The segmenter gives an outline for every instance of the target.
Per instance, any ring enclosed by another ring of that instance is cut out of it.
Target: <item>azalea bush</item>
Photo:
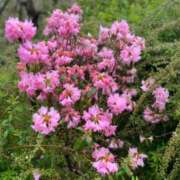
[[[37,142],[36,144],[27,145],[27,147],[36,147],[31,156],[27,158],[30,165],[30,171],[28,171],[27,176],[31,174],[36,179],[47,175],[46,165],[42,163],[49,155],[53,159],[60,158],[64,158],[69,171],[72,171],[81,177],[84,171],[84,166],[88,166],[102,176],[114,177],[133,176],[139,169],[143,167],[148,159],[147,153],[135,147],[145,141],[152,141],[153,137],[143,137],[140,132],[136,132],[136,136],[139,136],[139,140],[135,142],[133,136],[126,138],[120,134],[127,134],[129,137],[128,131],[136,127],[128,127],[127,122],[132,118],[138,107],[137,102],[142,93],[148,94],[149,100],[144,106],[141,112],[141,121],[145,121],[146,126],[164,123],[169,120],[166,114],[166,104],[169,99],[169,92],[159,84],[151,77],[145,80],[142,79],[142,83],[140,86],[137,67],[145,48],[145,40],[141,37],[135,35],[125,20],[116,21],[109,27],[100,26],[98,37],[94,37],[90,34],[86,35],[82,35],[81,30],[81,24],[83,12],[78,5],[73,5],[71,8],[64,12],[58,9],[54,10],[48,20],[43,32],[44,39],[37,42],[31,41],[36,34],[37,29],[30,20],[21,21],[17,18],[10,17],[5,24],[5,36],[8,41],[12,43],[19,43],[17,54],[19,61],[17,64],[17,70],[19,77],[18,87],[20,92],[26,94],[33,112],[31,126],[32,130],[31,134]],[[52,164],[60,167],[65,165],[61,162],[55,162],[55,159]],[[56,150],[51,153],[45,148],[57,148],[61,155]],[[57,177],[59,176],[56,167],[52,173]],[[79,161],[83,161],[82,165]]]

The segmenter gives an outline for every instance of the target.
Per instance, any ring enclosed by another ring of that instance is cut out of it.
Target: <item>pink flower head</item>
[[[123,148],[124,144],[124,143],[125,142],[120,139],[112,139],[110,142],[108,147],[112,149],[118,149]]]
[[[44,41],[40,42],[36,43],[38,44],[32,44],[31,42],[27,42],[21,45],[19,49],[18,50],[18,55],[21,61],[22,62],[26,64],[38,64],[36,63],[48,64],[49,62],[49,52],[48,48],[45,43]]]
[[[64,87],[65,88],[63,92],[60,94],[59,98],[59,102],[64,106],[70,106],[77,102],[80,98],[81,94],[81,92],[76,86],[75,88],[73,84],[65,84]]]
[[[110,32],[109,28],[108,28],[101,26],[100,25],[99,37],[98,38],[98,42],[101,44],[107,41],[110,37]]]
[[[166,103],[169,101],[169,94],[168,90],[162,87],[160,87],[156,88],[153,92],[153,94],[155,98],[155,104],[154,102],[153,107],[157,108],[158,109],[160,110],[158,111],[163,111],[165,108]]]
[[[98,55],[102,60],[102,61],[98,63],[98,68],[99,70],[103,70],[107,68],[110,72],[112,71],[115,65],[115,59],[113,53],[114,52],[110,49],[104,48],[98,53]]]
[[[5,26],[5,36],[8,41],[13,42],[17,40],[21,40],[23,41],[30,40],[35,36],[36,32],[36,27],[34,27],[33,23],[30,21],[26,20],[23,22],[18,20],[20,19],[11,17],[6,21]]]
[[[118,89],[118,85],[117,84],[112,77],[105,73],[93,72],[92,75],[93,80],[93,84],[97,89],[101,89],[103,93],[103,94],[107,94],[107,95],[111,94],[111,93],[116,91]]]
[[[132,63],[134,63],[140,60],[141,58],[140,56],[141,52],[141,48],[138,46],[126,46],[120,53],[120,55],[121,59],[124,64],[129,65]]]
[[[92,130],[90,131],[97,132],[101,132],[106,136],[110,136],[114,134],[115,134],[116,126],[113,126],[111,125],[112,121],[112,114],[108,112],[105,112],[100,108],[96,105],[89,107],[88,111],[84,111],[82,119],[83,118],[86,122],[84,126],[84,130],[87,131]]]
[[[83,13],[82,9],[80,8],[81,7],[76,4],[73,4],[72,7],[67,10],[67,12],[71,14],[82,15]]]
[[[32,127],[35,131],[40,133],[43,134],[47,135],[48,134],[55,131],[55,129],[58,125],[59,119],[60,121],[60,116],[58,112],[52,107],[49,109],[46,107],[41,107],[33,116],[33,123]]]
[[[52,34],[56,34],[60,36],[62,38],[67,38],[78,34],[80,30],[79,19],[75,14],[69,14],[65,12],[64,14],[61,10],[60,10],[57,9],[53,11],[52,15],[48,18],[47,23],[47,25],[44,30],[44,34],[47,35]]]
[[[112,35],[116,35],[118,38],[119,39],[120,39],[124,36],[129,33],[129,27],[128,23],[124,20],[123,20],[119,22],[117,21],[112,24],[110,31]]]
[[[144,92],[148,92],[154,84],[155,83],[155,79],[151,78],[148,78],[148,79],[144,81],[143,79],[141,88]]]
[[[168,117],[166,115],[160,114],[152,110],[151,108],[147,107],[146,107],[144,111],[144,112],[143,116],[145,121],[149,123],[154,124],[161,122],[161,121],[164,122],[168,120]]]
[[[48,93],[53,93],[56,87],[58,87],[59,83],[59,77],[60,79],[58,72],[56,71],[49,71],[45,74],[44,79],[44,87],[42,89],[43,92]]]
[[[97,52],[97,43],[95,39],[91,38],[81,38],[78,46],[76,50],[76,53],[80,56],[88,58],[91,58],[95,56]]]
[[[72,107],[68,107],[62,110],[62,112],[64,121],[68,123],[68,127],[67,125],[68,128],[73,128],[77,127],[81,119],[80,113],[77,111],[75,111]]]
[[[130,164],[129,164],[133,170],[134,169],[135,169],[139,167],[139,166],[143,167],[144,165],[144,161],[147,157],[147,155],[140,153],[142,154],[138,153],[138,152],[137,148],[129,148],[129,152],[128,152]]]
[[[117,93],[113,94],[111,94],[108,98],[107,102],[108,106],[112,113],[114,113],[116,115],[120,114],[126,110],[128,109],[128,98],[125,96],[121,96]]]
[[[41,176],[41,175],[38,171],[34,171],[36,172],[33,172],[33,176],[34,180],[39,180]]]
[[[114,156],[109,150],[109,149],[102,147],[100,148],[95,149],[93,153],[92,154],[93,159],[96,160],[92,163],[93,167],[97,170],[97,172],[104,176],[105,175],[109,175],[109,174],[117,172],[119,167],[118,168],[118,164],[115,162],[115,158]]]

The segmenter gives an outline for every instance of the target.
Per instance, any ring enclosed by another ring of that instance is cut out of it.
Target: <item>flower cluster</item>
[[[144,113],[144,117],[145,121],[150,123],[155,124],[161,122],[167,121],[168,119],[167,115],[164,115],[165,108],[166,104],[169,100],[168,97],[169,97],[169,93],[168,90],[162,87],[157,87],[153,92],[154,97],[155,101],[149,108],[149,106],[145,108]],[[151,80],[151,83],[155,82]],[[147,88],[143,87],[147,90]]]
[[[135,169],[139,167],[137,166],[139,166],[143,167],[144,165],[144,161],[147,157],[147,155],[143,154],[138,152],[137,148],[130,148],[128,152],[129,160],[129,164],[132,169]]]
[[[93,159],[95,160],[92,164],[95,169],[96,167],[96,169],[100,174],[104,176],[105,175],[112,173],[114,173],[118,171],[118,165],[115,161],[115,157],[114,156],[109,150],[109,149],[103,147],[99,147],[95,149],[92,155]]]
[[[108,141],[102,141],[104,147],[104,142],[108,142],[108,148],[98,147],[93,153],[93,167],[102,175],[106,175],[117,172],[119,167],[114,156],[110,151],[113,149],[124,148],[124,141],[114,137],[119,130],[117,121],[121,121],[119,117],[133,111],[136,104],[134,100],[138,91],[134,89],[137,77],[137,70],[134,64],[141,60],[141,54],[145,47],[144,39],[132,33],[128,24],[125,20],[115,22],[109,27],[100,26],[99,36],[95,39],[91,35],[87,36],[82,36],[80,32],[82,9],[77,5],[73,5],[71,8],[64,12],[58,9],[53,11],[52,15],[47,20],[47,24],[44,30],[45,40],[34,43],[32,39],[37,31],[31,21],[20,21],[16,18],[9,18],[5,25],[5,36],[9,42],[19,41],[18,56],[20,61],[17,65],[18,74],[20,79],[18,85],[20,91],[26,93],[30,99],[37,102],[42,105],[39,109],[33,116],[33,130],[44,135],[47,135],[55,131],[60,124],[67,125],[68,129],[77,127],[85,133],[89,134],[93,134],[93,138],[98,132],[99,137]],[[147,107],[144,113],[145,120],[152,123],[155,123],[162,119],[162,113],[168,100],[168,92],[163,88],[159,87],[152,93],[155,97],[155,101],[151,108]],[[131,162],[131,167],[134,169],[139,166],[143,166],[143,160],[147,157],[142,154],[138,154],[137,149],[133,148],[129,150],[129,155]],[[154,81],[143,82],[142,89],[147,92]],[[47,107],[44,107],[45,103]]]
[[[20,19],[11,17],[6,21],[5,28],[5,37],[6,37],[8,41],[13,42],[18,40],[25,41],[30,40],[35,36],[36,32],[36,28],[31,21],[26,20],[23,22],[18,20]]]

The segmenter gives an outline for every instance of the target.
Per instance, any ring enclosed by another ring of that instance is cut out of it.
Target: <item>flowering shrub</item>
[[[18,56],[21,61],[17,64],[17,68],[20,79],[18,85],[20,91],[26,93],[29,98],[41,106],[33,116],[33,123],[32,127],[35,132],[48,136],[53,136],[53,132],[60,131],[58,128],[67,124],[67,131],[72,128],[76,128],[82,132],[90,136],[93,140],[90,144],[92,149],[95,146],[92,156],[92,166],[103,176],[118,172],[121,166],[120,157],[113,155],[113,149],[129,149],[128,154],[125,161],[130,169],[134,170],[140,166],[144,166],[144,161],[148,156],[138,152],[137,148],[130,144],[118,139],[117,134],[122,129],[118,125],[119,117],[123,117],[124,114],[132,113],[136,106],[136,102],[138,91],[136,82],[138,75],[135,65],[141,60],[141,55],[145,47],[144,39],[131,33],[128,23],[124,20],[115,22],[109,27],[100,27],[99,37],[95,38],[91,36],[81,36],[80,32],[82,11],[79,6],[75,5],[65,12],[58,10],[54,10],[52,14],[47,20],[47,24],[43,32],[47,40],[41,41],[34,43],[31,40],[36,33],[36,29],[30,21],[21,22],[16,18],[9,18],[6,23],[5,30],[5,36],[9,42],[19,41],[21,46],[18,49]],[[146,92],[151,92],[154,97],[155,101],[151,106],[147,106],[144,111],[144,120],[150,123],[158,123],[169,119],[164,114],[165,110],[165,106],[168,101],[168,91],[164,88],[158,87],[152,78],[142,82],[142,90]],[[100,137],[96,143],[97,137]]]

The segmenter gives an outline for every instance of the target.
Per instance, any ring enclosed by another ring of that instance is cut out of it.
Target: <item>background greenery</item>
[[[147,153],[149,157],[145,167],[140,169],[131,176],[127,176],[131,173],[125,168],[121,170],[117,176],[111,177],[114,179],[138,179],[149,180],[153,179],[162,180],[167,179],[176,180],[180,179],[180,125],[179,121],[180,117],[180,50],[180,0],[79,0],[75,1],[80,4],[84,12],[84,24],[83,33],[90,33],[97,35],[99,24],[108,25],[115,20],[126,19],[138,35],[146,37],[146,49],[144,54],[142,60],[137,67],[140,75],[139,84],[140,80],[152,76],[170,91],[170,102],[168,103],[167,112],[170,119],[169,122],[155,126],[147,126],[142,119],[142,110],[145,104],[148,103],[148,94],[143,94],[137,103],[137,108],[124,128],[128,133],[118,135],[126,139],[133,136],[134,143],[143,151]],[[0,18],[0,118],[0,179],[5,180],[17,180],[32,179],[31,173],[34,168],[39,168],[43,174],[43,179],[101,179],[91,167],[89,160],[78,154],[88,143],[88,138],[72,130],[71,133],[64,135],[58,134],[45,140],[42,136],[37,136],[32,131],[30,127],[31,123],[31,116],[34,110],[27,98],[18,91],[16,84],[18,80],[15,65],[18,60],[15,56],[17,45],[10,45],[4,40],[3,35],[4,21],[8,16],[19,15],[25,18],[27,13],[19,14],[18,6],[16,8],[16,1],[12,0],[7,6]],[[41,30],[44,23],[44,17],[48,14],[56,7],[66,9],[73,1],[48,1],[42,1],[35,6],[43,11],[38,23]],[[153,142],[138,145],[138,134],[142,134],[147,137],[154,136]],[[47,142],[50,144],[61,144],[61,146],[46,147]],[[67,149],[66,142],[71,142],[71,147],[74,151]],[[73,168],[78,166],[78,170]],[[39,33],[38,37],[42,36]],[[45,157],[43,152],[46,152]]]

